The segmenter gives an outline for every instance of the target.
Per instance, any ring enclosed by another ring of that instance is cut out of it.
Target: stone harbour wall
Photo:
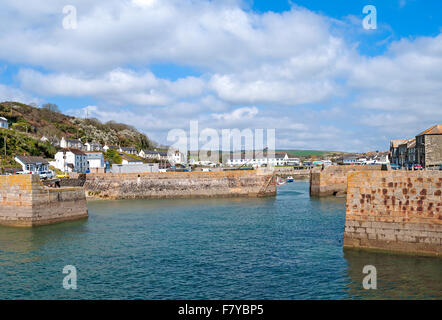
[[[296,180],[308,180],[310,177],[310,170],[308,169],[304,169],[296,170],[292,167],[275,167],[274,170],[276,175],[282,178],[286,178],[290,176],[291,176]]]
[[[342,166],[329,166],[322,169],[318,167],[313,169],[310,176],[310,196],[316,196],[323,197],[321,196],[345,195],[347,191],[347,176],[348,172],[361,171],[381,171],[381,165],[344,165]]]
[[[17,226],[28,227],[53,223],[84,218],[88,218],[88,212],[85,194],[83,188],[49,188],[43,186],[38,175],[12,175],[8,176],[0,176],[0,225]]]
[[[268,172],[264,170],[242,171],[209,172],[178,172],[156,173],[144,173],[140,174],[126,173],[87,174],[87,176],[84,186],[87,198],[112,199],[160,198],[191,198],[214,197],[255,197],[276,196],[276,184],[275,177],[272,172]]]
[[[364,172],[349,172],[348,177],[348,186],[345,229],[344,238],[344,247],[373,249],[442,256],[442,199],[441,195],[442,171],[366,171]]]

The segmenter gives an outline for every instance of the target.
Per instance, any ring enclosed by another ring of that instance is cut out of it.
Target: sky
[[[75,1],[57,0],[35,1],[0,0],[0,101],[16,101],[35,104],[56,103],[64,113],[81,117],[88,115],[103,121],[114,120],[132,125],[159,143],[172,144],[166,139],[171,129],[189,130],[190,121],[197,120],[200,128],[229,129],[276,129],[276,148],[281,149],[308,149],[359,152],[389,149],[389,140],[410,138],[429,127],[442,121],[442,0],[329,1],[315,0],[272,1],[254,0],[117,0]],[[366,18],[372,11],[364,13],[362,8],[370,4],[376,8],[376,28],[364,29],[364,18],[373,27],[373,20]]]

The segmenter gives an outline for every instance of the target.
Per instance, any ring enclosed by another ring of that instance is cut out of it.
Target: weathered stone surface
[[[321,168],[316,168],[311,172],[310,179],[310,196],[341,196],[347,192],[347,176],[348,172],[359,171],[381,171],[381,165],[345,165],[343,166],[329,166],[321,170]],[[359,180],[360,184],[359,187],[369,187],[363,180]],[[359,192],[359,188],[358,188],[357,192]],[[356,193],[356,190],[352,191]]]
[[[0,224],[4,225],[28,227],[84,218],[88,217],[88,212],[85,194],[83,188],[48,188],[43,186],[38,175],[11,175],[9,176],[0,176]]]
[[[364,171],[364,172],[348,172],[348,187],[346,217],[346,226],[344,236],[344,247],[353,247],[407,252],[419,254],[442,255],[442,200],[440,196],[434,196],[441,188],[442,172],[438,171]]]
[[[265,172],[258,170],[252,171],[199,172],[181,172],[130,174],[88,174],[84,186],[86,192],[86,196],[90,198],[115,199],[156,198],[187,198],[216,197],[255,197],[276,196],[276,184],[275,177],[272,172]]]

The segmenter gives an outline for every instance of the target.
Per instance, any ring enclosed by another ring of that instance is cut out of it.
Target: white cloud
[[[256,107],[245,107],[234,110],[230,113],[216,114],[216,113],[212,115],[215,119],[222,120],[230,121],[243,120],[248,120],[253,118],[257,115],[259,111]]]
[[[410,134],[416,134],[424,127],[440,123],[442,119],[442,34],[435,37],[421,37],[414,40],[403,40],[393,43],[385,55],[362,60],[350,75],[348,83],[357,94],[352,104],[354,108],[361,110],[368,114],[360,119],[360,123],[372,127],[379,127],[379,131],[391,134],[395,132],[402,132]]]
[[[241,9],[236,1],[157,1],[149,0],[117,1],[98,1],[91,4],[81,1],[77,2],[78,30],[65,30],[61,27],[63,2],[56,0],[52,6],[25,6],[6,0],[3,17],[6,22],[11,22],[7,32],[0,34],[0,57],[8,61],[41,66],[56,73],[40,74],[28,70],[22,71],[20,77],[25,88],[41,94],[67,95],[105,95],[108,101],[150,105],[165,105],[175,98],[202,95],[206,86],[214,94],[228,103],[241,104],[279,104],[294,105],[318,102],[334,96],[340,90],[334,78],[343,72],[343,62],[352,55],[344,40],[330,34],[332,20],[299,7],[283,13],[270,13],[259,14]],[[151,73],[137,74],[128,68],[120,69],[129,63],[134,69],[155,62],[164,62],[203,68],[208,73],[200,78],[190,77],[170,83],[156,79]],[[20,23],[11,21],[11,11],[15,12],[14,20]],[[42,21],[41,16],[48,18]]]
[[[0,84],[0,101],[16,101],[24,103],[34,103],[38,104],[42,101],[41,100],[26,93],[21,90],[14,88],[13,87]]]
[[[28,69],[21,69],[18,75],[22,87],[26,90],[49,96],[71,96],[75,97],[88,96],[97,97],[103,100],[119,105],[123,104],[150,105],[163,106],[172,103],[175,99],[198,96],[202,93],[204,82],[200,79],[193,77],[182,78],[176,81],[171,81],[157,78],[150,72],[138,73],[130,70],[118,69],[113,70],[104,74],[91,75],[56,73],[46,74]]]
[[[132,0],[132,3],[137,6],[144,8],[149,8],[155,5],[158,2],[155,0]]]
[[[351,43],[345,29],[360,27],[360,21],[338,21],[296,6],[284,13],[258,13],[242,9],[240,1],[118,0],[77,1],[78,30],[63,30],[62,25],[64,1],[27,1],[3,0],[0,23],[0,60],[23,66],[16,78],[20,90],[0,84],[0,98],[28,102],[31,96],[93,98],[97,105],[89,111],[104,120],[116,120],[135,125],[153,136],[165,137],[168,129],[176,127],[186,128],[190,119],[197,119],[206,126],[216,128],[232,126],[258,128],[278,128],[280,145],[313,148],[338,148],[342,150],[387,145],[386,141],[374,141],[372,137],[390,137],[395,132],[409,134],[442,119],[442,36],[405,39],[392,43],[385,54],[367,58],[357,53],[357,43]],[[174,80],[163,79],[149,70],[149,66],[156,63],[184,66],[199,71],[199,76],[181,76]]]

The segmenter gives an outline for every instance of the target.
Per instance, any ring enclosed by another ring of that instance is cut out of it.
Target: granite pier
[[[52,188],[43,186],[38,175],[4,175],[0,177],[0,224],[3,225],[25,227],[29,227],[85,218],[88,218],[88,211],[84,188],[80,187],[62,188]]]
[[[156,173],[144,173],[140,174],[132,173],[123,173],[87,174],[84,184],[85,191],[88,198],[104,199],[132,199],[155,198],[200,198],[223,197],[257,197],[276,196],[276,185],[275,176],[272,171],[259,170],[204,172],[178,172]]]
[[[344,238],[344,247],[403,252],[414,254],[442,256],[442,199],[441,194],[442,171],[361,171],[361,172],[348,172],[348,188],[346,210],[346,218]]]

